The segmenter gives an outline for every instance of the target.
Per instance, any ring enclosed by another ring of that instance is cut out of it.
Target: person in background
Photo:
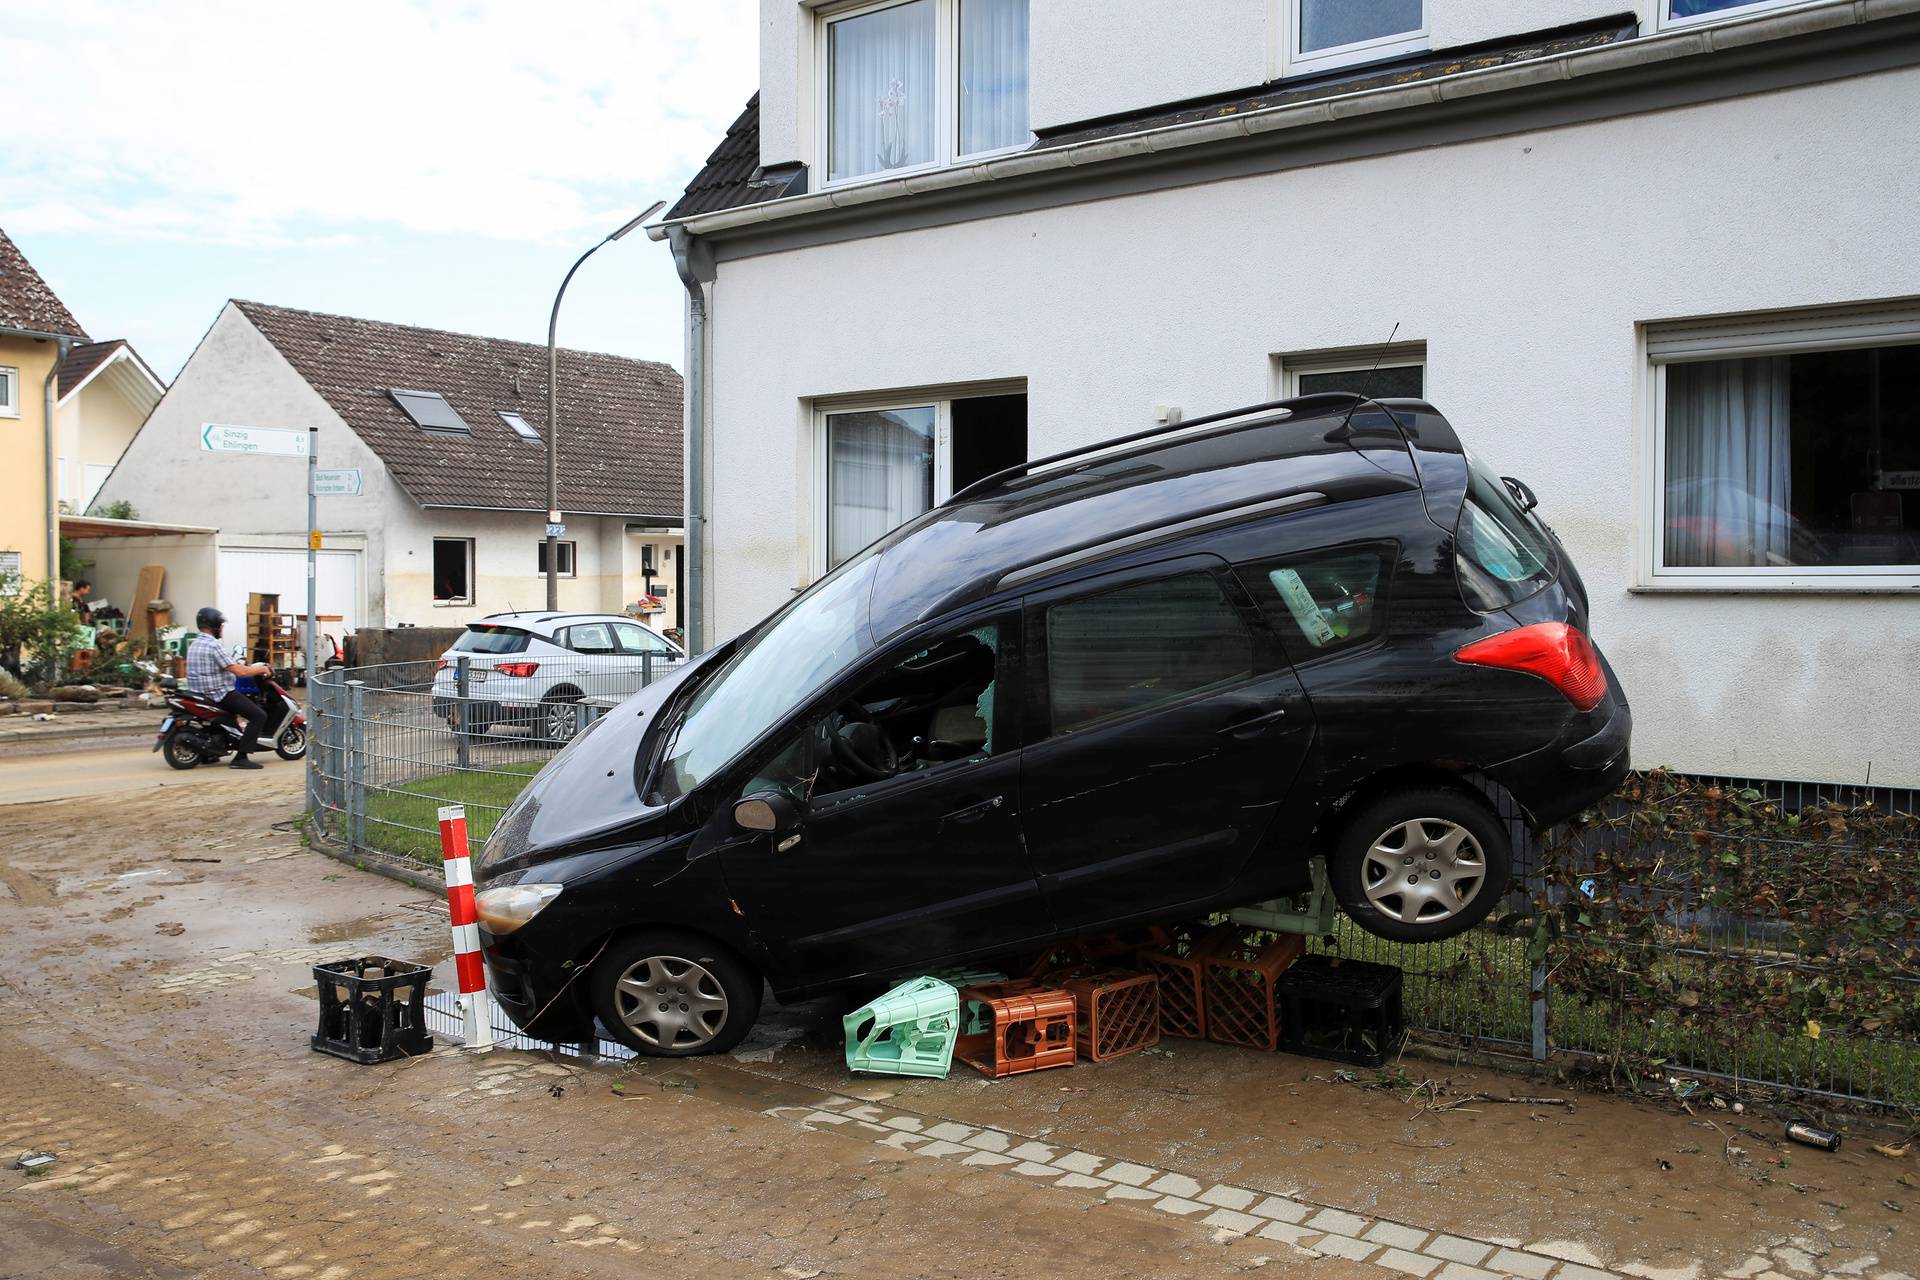
[[[196,614],[196,624],[200,632],[188,649],[185,664],[185,683],[189,692],[232,713],[244,723],[243,733],[229,768],[258,769],[264,767],[248,757],[259,747],[259,737],[268,727],[267,713],[256,701],[236,691],[236,677],[270,675],[271,666],[236,662],[220,642],[225,616],[216,607],[202,607]]]
[[[91,625],[91,606],[86,602],[92,591],[92,584],[88,579],[80,578],[72,581],[70,588],[70,603],[83,625]]]

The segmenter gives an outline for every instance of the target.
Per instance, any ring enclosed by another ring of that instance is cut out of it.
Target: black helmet
[[[201,630],[211,630],[218,632],[223,626],[226,619],[223,613],[215,607],[207,606],[198,610],[196,614],[196,627]]]

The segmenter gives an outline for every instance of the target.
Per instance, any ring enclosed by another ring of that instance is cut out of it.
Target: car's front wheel
[[[729,951],[697,935],[675,930],[649,930],[615,942],[594,964],[591,979],[595,1010],[608,1030],[623,1043],[647,1056],[679,1057],[728,1051],[740,1042],[758,1017],[761,983],[748,966]]]
[[[1328,866],[1332,887],[1346,914],[1368,932],[1397,942],[1432,942],[1459,935],[1485,918],[1506,891],[1510,878],[1511,845],[1503,824],[1483,803],[1459,791],[1437,787],[1400,792],[1369,803],[1349,817],[1335,843]]]

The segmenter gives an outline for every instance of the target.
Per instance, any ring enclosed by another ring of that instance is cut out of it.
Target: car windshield
[[[667,749],[658,787],[661,798],[669,801],[696,788],[738,756],[752,742],[872,646],[868,610],[878,557],[870,552],[844,564],[800,596],[737,653],[692,697]]]
[[[530,638],[530,633],[513,628],[495,625],[476,625],[469,628],[452,646],[455,651],[468,653],[491,654],[502,654],[520,652],[525,649]]]

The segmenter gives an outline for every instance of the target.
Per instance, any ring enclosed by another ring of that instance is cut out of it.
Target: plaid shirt
[[[237,681],[227,669],[234,661],[219,640],[203,632],[191,644],[185,657],[186,685],[189,691],[216,702],[234,689]]]

